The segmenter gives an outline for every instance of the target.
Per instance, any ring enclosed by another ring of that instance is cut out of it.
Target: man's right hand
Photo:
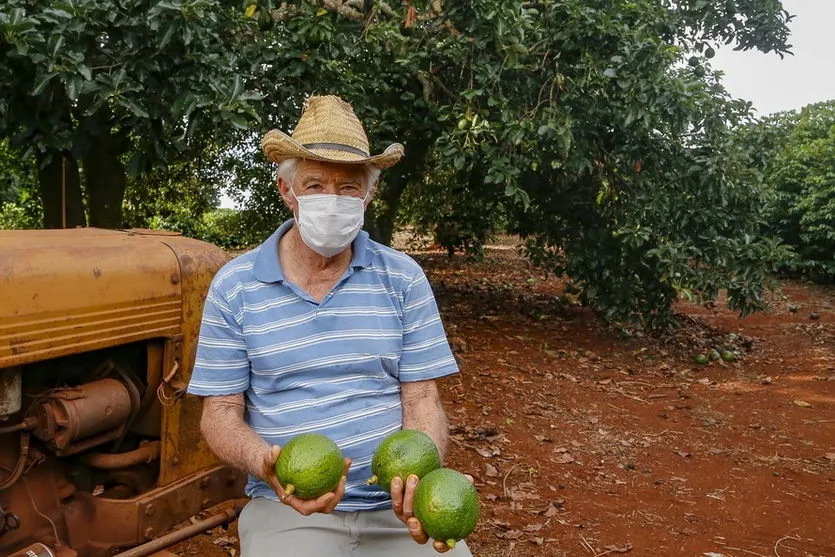
[[[406,524],[413,539],[419,544],[424,545],[430,540],[429,536],[423,529],[419,519],[414,516],[414,494],[420,478],[412,473],[405,484],[400,477],[394,477],[391,481],[391,487],[392,507],[397,517]],[[444,553],[450,550],[444,540],[433,540],[433,546],[436,552]],[[472,484],[474,480],[471,475],[464,474]]]
[[[316,513],[330,514],[341,500],[344,494],[348,471],[352,460],[346,457],[344,461],[343,475],[336,490],[325,494],[314,500],[303,500],[293,495],[287,495],[277,478],[275,471],[275,465],[281,450],[278,446],[272,446],[265,456],[262,479],[269,483],[283,503],[293,508],[301,514],[307,516]]]

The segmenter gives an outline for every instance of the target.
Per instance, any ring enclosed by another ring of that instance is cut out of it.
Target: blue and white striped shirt
[[[217,272],[207,293],[194,369],[187,392],[201,396],[246,393],[246,422],[269,443],[283,446],[291,437],[306,432],[318,432],[331,438],[352,461],[344,497],[336,510],[349,511],[390,508],[390,496],[376,486],[366,486],[373,452],[385,436],[403,427],[399,383],[433,379],[459,372],[450,349],[429,282],[419,265],[409,256],[371,240],[363,230],[354,241],[352,261],[338,282],[320,303],[285,278],[279,261],[278,240],[294,224],[291,218],[260,246],[230,261]],[[269,485],[251,476],[245,491],[249,497],[277,498]]]

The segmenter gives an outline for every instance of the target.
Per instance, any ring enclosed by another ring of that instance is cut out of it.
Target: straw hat
[[[266,156],[271,160],[278,163],[291,158],[311,159],[320,161],[344,163],[369,164],[381,169],[390,167],[397,163],[404,153],[404,147],[398,143],[391,144],[382,154],[371,156],[367,137],[361,124],[350,104],[335,96],[312,96],[305,104],[302,114],[292,135],[288,135],[278,130],[270,130],[262,140],[262,148]]]

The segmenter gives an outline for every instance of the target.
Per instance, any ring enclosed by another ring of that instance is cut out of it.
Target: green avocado
[[[724,351],[723,351],[721,355],[722,359],[726,362],[732,362],[735,360],[735,356],[733,352],[726,350]]]
[[[286,492],[304,500],[315,499],[326,493],[333,491],[337,488],[343,474],[344,464],[344,457],[335,442],[323,435],[315,433],[304,433],[293,438],[283,446],[275,465],[276,476]]]
[[[404,484],[409,476],[413,474],[421,478],[428,473],[441,467],[441,460],[439,452],[433,440],[420,430],[404,429],[393,433],[386,437],[378,447],[372,458],[371,469],[373,476],[366,481],[368,485],[377,484],[384,490],[390,493],[391,481],[396,477],[400,477]]]
[[[448,468],[439,468],[429,473],[420,480],[415,491],[413,505],[414,514],[420,522],[423,529],[432,539],[444,542],[451,550],[455,544],[469,536],[477,525],[480,515],[480,504],[477,491],[468,478],[458,471]]]
[[[695,363],[699,364],[700,365],[706,365],[709,361],[709,359],[707,355],[703,354],[697,354],[694,359]]]

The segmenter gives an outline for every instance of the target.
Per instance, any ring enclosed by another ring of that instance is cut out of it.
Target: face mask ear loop
[[[296,201],[297,206],[294,215],[293,213],[294,220],[297,226],[300,226],[301,210],[299,199],[295,193],[292,185],[290,185],[289,190],[292,196]]]
[[[363,205],[364,209],[366,207],[366,203],[368,200],[373,187],[374,186],[369,186],[365,196],[363,199]]]

